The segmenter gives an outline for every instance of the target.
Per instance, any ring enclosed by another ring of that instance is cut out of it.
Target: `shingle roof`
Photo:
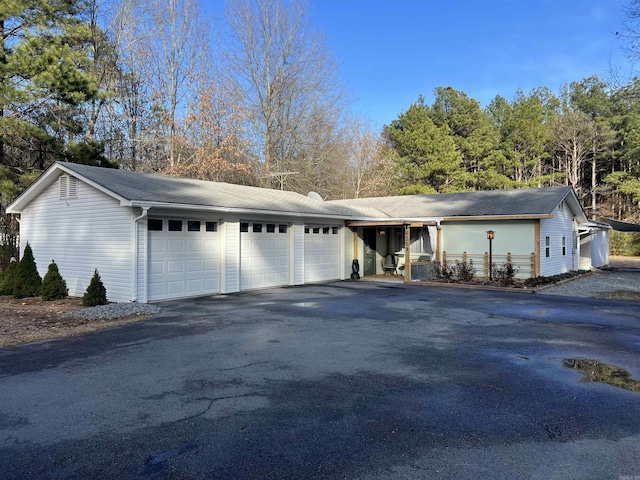
[[[351,208],[346,205],[330,204],[293,192],[238,185],[220,182],[215,182],[104,168],[63,162],[59,162],[63,167],[107,189],[126,200],[138,203],[158,203],[239,209],[298,213],[320,215],[337,215],[350,216]]]
[[[424,219],[507,216],[547,216],[566,198],[581,223],[587,221],[583,211],[571,187],[555,187],[536,189],[502,190],[425,195],[413,195],[322,201],[293,192],[167,176],[60,162],[55,164],[7,208],[8,213],[19,213],[40,191],[63,171],[76,174],[131,205],[161,205],[182,208],[200,207],[213,210],[228,211],[232,210],[261,213],[334,218],[354,220],[379,221],[405,219]]]
[[[375,208],[390,218],[461,217],[496,216],[530,216],[551,214],[564,198],[573,190],[571,186],[534,189],[520,189],[449,193],[428,195],[415,195],[384,197],[375,197],[356,199],[330,201],[326,203],[356,208],[360,207]]]

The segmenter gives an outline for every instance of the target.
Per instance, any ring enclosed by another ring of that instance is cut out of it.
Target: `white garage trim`
[[[250,290],[269,287],[289,285],[290,266],[290,229],[287,222],[277,221],[240,221],[240,290]]]
[[[153,301],[199,296],[220,293],[220,243],[218,229],[218,222],[214,220],[186,218],[157,218],[149,217],[148,222],[149,259],[148,264],[148,300]]]
[[[342,264],[340,227],[335,225],[305,225],[304,246],[304,282],[316,282],[341,279],[341,268]]]

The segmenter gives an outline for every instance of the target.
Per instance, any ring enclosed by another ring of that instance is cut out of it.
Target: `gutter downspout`
[[[131,302],[135,302],[139,299],[137,297],[138,289],[138,227],[139,221],[147,217],[148,211],[151,207],[147,206],[142,206],[142,214],[133,220],[133,264],[133,297],[131,298]],[[144,242],[145,266],[145,273],[146,271],[147,245],[147,242]]]
[[[18,260],[20,260],[22,256],[21,253],[22,252],[21,247],[22,243],[21,228],[21,217],[14,215],[14,217],[16,220],[19,226],[18,243]]]

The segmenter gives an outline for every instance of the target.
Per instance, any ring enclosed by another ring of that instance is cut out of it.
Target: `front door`
[[[364,255],[364,263],[363,272],[364,276],[371,276],[376,274],[376,228],[364,228],[363,231]]]

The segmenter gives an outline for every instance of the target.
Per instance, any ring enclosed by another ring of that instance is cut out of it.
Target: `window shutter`
[[[68,182],[69,176],[67,175],[62,175],[59,179],[59,198],[61,199],[65,199],[67,198],[68,190]]]
[[[77,198],[78,192],[78,179],[74,177],[68,177],[68,187],[67,198]]]

